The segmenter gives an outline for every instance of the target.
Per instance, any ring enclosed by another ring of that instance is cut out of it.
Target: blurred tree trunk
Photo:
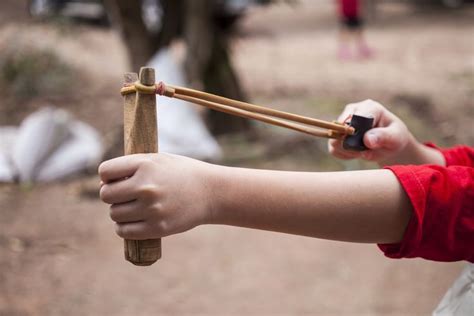
[[[169,45],[173,39],[179,35],[182,22],[183,12],[183,0],[160,0],[163,11],[162,25],[160,31],[155,34],[150,33],[146,27],[142,17],[142,10],[141,1],[113,0],[104,0],[106,9],[114,27],[119,31],[127,49],[129,56],[131,71],[138,72],[139,68],[145,65],[156,52],[162,47]]]
[[[245,100],[246,98],[233,69],[228,50],[228,44],[229,34],[217,25],[215,13],[217,0],[160,0],[164,14],[160,31],[156,35],[148,32],[142,17],[141,1],[113,0],[104,0],[108,12],[113,24],[119,31],[128,51],[131,70],[137,72],[141,66],[145,65],[154,54],[161,48],[170,44],[172,40],[183,34],[187,47],[185,67],[187,77],[192,87],[234,99]],[[250,128],[250,122],[245,119],[214,111],[208,111],[207,122],[212,133],[219,134],[244,131]]]
[[[247,99],[240,85],[236,74],[232,66],[229,54],[229,35],[225,29],[220,27],[216,21],[216,0],[188,0],[186,3],[186,23],[184,31],[185,40],[187,45],[187,56],[185,64],[186,73],[191,86],[198,89],[202,89],[208,92],[221,95],[232,99],[245,100]],[[208,113],[208,124],[213,134],[221,134],[249,130],[251,126],[249,120],[210,110]]]

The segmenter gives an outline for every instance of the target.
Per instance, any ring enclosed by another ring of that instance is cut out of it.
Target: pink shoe
[[[352,56],[351,51],[348,46],[344,45],[342,46],[340,46],[338,52],[338,59],[342,61],[347,61],[352,59]]]
[[[364,45],[360,45],[358,49],[358,54],[359,58],[364,59],[369,59],[373,57],[374,57],[375,54],[373,50],[367,45],[363,44]]]

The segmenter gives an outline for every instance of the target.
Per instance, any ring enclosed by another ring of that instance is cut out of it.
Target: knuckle
[[[374,109],[377,110],[381,110],[385,108],[381,105],[382,104],[374,100],[370,99],[367,100],[367,101],[370,106]]]
[[[151,159],[142,159],[139,164],[139,169],[141,169],[146,171],[152,169],[155,164]]]
[[[363,103],[365,103],[369,104],[374,105],[378,104],[378,102],[374,101],[375,100],[369,98],[369,99],[364,100]]]
[[[164,209],[162,204],[160,203],[154,203],[148,207],[147,210],[150,216],[157,217],[163,217]]]
[[[158,191],[155,185],[151,184],[143,184],[145,185],[141,185],[138,189],[138,196],[145,199],[155,198],[158,192]]]
[[[344,109],[345,112],[349,112],[353,110],[357,105],[356,103],[350,103],[346,105]]]

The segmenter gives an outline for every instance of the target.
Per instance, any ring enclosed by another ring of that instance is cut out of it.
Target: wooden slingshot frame
[[[125,155],[141,153],[158,153],[158,141],[156,107],[156,94],[189,102],[215,110],[242,117],[249,118],[319,137],[339,139],[343,140],[344,149],[361,151],[366,149],[363,143],[363,136],[368,129],[372,128],[373,119],[353,115],[349,125],[337,122],[329,122],[239,101],[187,88],[163,84],[163,82],[155,83],[155,73],[153,68],[142,67],[138,78],[137,73],[125,73],[124,87],[120,91],[124,98],[124,137]],[[161,239],[153,239],[149,240],[125,240],[125,258],[134,264],[144,266],[151,265],[161,257]]]

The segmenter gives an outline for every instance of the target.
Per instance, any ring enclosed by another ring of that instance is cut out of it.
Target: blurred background
[[[385,258],[376,246],[334,242],[230,227],[206,226],[163,239],[163,258],[150,268],[135,267],[123,259],[123,241],[115,235],[107,206],[98,200],[97,163],[123,154],[122,98],[119,93],[125,71],[136,71],[146,63],[156,68],[158,80],[180,84],[234,98],[326,120],[335,120],[346,104],[370,98],[379,101],[402,118],[420,141],[433,141],[440,145],[474,144],[474,2],[465,0],[364,1],[365,43],[370,50],[362,54],[341,54],[341,35],[337,1],[325,0],[264,1],[200,0],[85,1],[39,0],[3,0],[0,9],[0,315],[424,315],[429,315],[461,270],[464,263],[437,263],[416,259],[395,261]],[[336,160],[328,155],[326,141],[184,104],[173,108],[170,101],[158,99],[160,149],[232,166],[287,170],[334,171],[377,167],[367,162]]]

